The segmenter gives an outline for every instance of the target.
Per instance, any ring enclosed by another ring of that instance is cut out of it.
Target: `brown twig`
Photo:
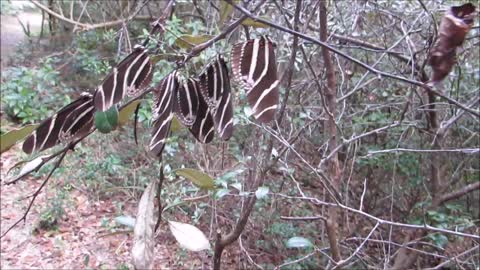
[[[337,85],[335,75],[335,69],[331,59],[330,52],[326,47],[322,47],[323,62],[325,67],[327,80],[327,87],[323,87],[323,94],[328,112],[328,120],[326,124],[326,132],[329,137],[328,142],[328,150],[331,151],[337,147],[336,105]],[[325,223],[326,228],[333,259],[334,259],[336,264],[341,261],[341,255],[338,243],[338,213],[336,207],[329,210],[329,216]],[[332,180],[336,191],[340,190],[341,180],[341,171],[337,153],[334,153],[331,159],[327,161],[327,168],[329,176]],[[325,1],[321,1],[319,14],[320,18],[320,40],[325,43],[328,37],[327,22],[327,9]]]
[[[282,77],[282,81],[286,81],[285,88],[285,93],[284,97],[277,120],[278,124],[281,125],[283,117],[284,116],[288,100],[291,88],[292,78],[295,68],[295,64],[298,46],[298,37],[294,36],[293,40],[292,51],[289,61],[287,70],[285,72]],[[295,10],[293,28],[294,30],[298,31],[298,28],[300,13],[302,6],[302,0],[297,0]],[[278,5],[276,1],[274,3]]]
[[[19,219],[4,232],[0,237],[0,239],[4,237],[8,232],[16,226],[22,221],[26,222],[26,218],[37,197],[45,186],[55,170],[58,168],[66,155],[69,149],[73,149],[76,143],[80,142],[78,141],[74,143],[70,143],[68,149],[62,153],[58,159],[54,166],[46,178],[42,183],[40,187],[31,195],[26,198],[31,197],[33,197],[32,198],[26,210],[21,218]]]
[[[55,12],[54,11],[35,0],[31,0],[32,3],[43,11],[47,12],[47,13],[56,18],[74,25],[76,27],[80,29],[80,31],[87,31],[99,28],[110,27],[122,24],[136,17],[136,13],[131,15],[126,19],[121,19],[102,23],[94,24],[88,24],[73,20]],[[142,17],[138,17],[138,19],[147,20],[151,19],[150,18],[149,16],[140,16]]]

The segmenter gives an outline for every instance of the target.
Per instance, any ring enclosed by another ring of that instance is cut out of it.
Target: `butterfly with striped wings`
[[[248,40],[246,42],[234,45],[231,52],[232,66],[233,75],[235,80],[246,92],[248,102],[252,110],[253,115],[255,119],[262,123],[266,123],[274,119],[275,114],[279,101],[279,97],[277,71],[274,49],[275,45],[267,36],[259,37],[261,38]]]
[[[212,115],[209,107],[201,95],[200,90],[199,81],[192,78],[186,80],[179,85],[176,70],[161,81],[158,86],[154,88],[154,104],[153,115],[154,121],[152,131],[152,136],[149,148],[154,155],[160,156],[163,150],[165,143],[170,131],[171,122],[174,114],[183,125],[187,127],[197,140],[202,143],[208,143],[212,141],[214,136],[214,124]]]
[[[232,136],[233,130],[233,114],[232,97],[228,69],[226,63],[221,55],[218,55],[214,61],[208,65],[199,77],[200,87],[202,96],[210,109],[213,116],[214,123],[216,127],[216,130],[222,140],[227,140]]]
[[[197,100],[191,103],[198,103],[197,110],[195,114],[196,115],[195,119],[193,123],[189,128],[189,130],[199,142],[204,143],[208,143],[212,141],[214,137],[214,121],[211,110],[201,93],[200,84],[199,80],[191,78],[189,78],[184,85],[184,87],[188,88],[190,92],[194,92],[196,94],[194,96]]]
[[[153,122],[152,136],[149,147],[150,151],[156,156],[160,156],[163,150],[165,143],[170,131],[171,122],[173,117],[173,107],[175,103],[174,99],[178,88],[177,72],[173,71],[156,86],[153,91],[154,95]]]
[[[101,111],[105,111],[121,101],[126,95],[131,96],[146,88],[152,80],[152,64],[146,48],[140,45],[136,45],[132,53],[131,53],[116,66],[113,69],[107,76],[98,88],[94,95],[94,102],[96,110]]]
[[[22,148],[25,153],[30,154],[36,151],[42,151],[52,147],[60,143],[66,142],[82,136],[88,133],[93,126],[94,107],[92,95],[88,93],[82,93],[81,97],[62,108],[55,114],[42,122],[39,126],[24,142]]]

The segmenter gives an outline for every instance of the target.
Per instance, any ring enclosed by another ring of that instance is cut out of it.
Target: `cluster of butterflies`
[[[181,81],[176,70],[172,72],[153,88],[154,98],[152,137],[149,146],[150,152],[160,157],[170,130],[171,122],[174,114],[182,124],[187,127],[197,140],[202,143],[212,142],[215,131],[222,140],[228,140],[233,134],[233,111],[230,79],[227,64],[220,54],[200,74],[197,78],[191,78]],[[104,112],[121,102],[125,96],[134,96],[148,87],[152,79],[153,68],[147,49],[142,46],[136,46],[134,50],[111,71],[93,94],[83,93],[80,98],[67,105],[51,117],[43,121],[39,126],[23,143],[23,151],[28,154],[38,151],[42,151],[58,144],[68,142],[88,134],[94,127],[94,116],[96,111]],[[233,46],[231,53],[232,70],[234,79],[246,93],[247,99],[255,119],[261,123],[269,122],[274,118],[279,99],[277,72],[274,51],[275,44],[267,37],[263,36]]]

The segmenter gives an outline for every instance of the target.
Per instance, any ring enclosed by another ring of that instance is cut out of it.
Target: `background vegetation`
[[[431,95],[419,85],[377,74],[333,52],[326,56],[322,46],[267,25],[250,20],[188,62],[182,74],[197,75],[216,53],[223,53],[228,60],[232,44],[265,34],[275,41],[282,104],[274,124],[260,126],[247,116],[248,110],[244,93],[234,83],[235,133],[228,142],[215,141],[208,145],[198,144],[186,129],[178,128],[173,131],[164,152],[165,178],[160,199],[166,208],[162,215],[163,220],[177,220],[195,225],[206,234],[213,246],[219,242],[217,233],[224,237],[246,216],[247,220],[238,240],[226,246],[222,261],[225,267],[307,269],[343,266],[348,269],[373,268],[449,267],[472,269],[480,268],[479,239],[480,219],[479,118],[440,97]],[[44,20],[39,34],[24,28],[28,38],[2,68],[2,133],[22,125],[41,121],[85,91],[92,91],[115,65],[149,34],[150,23],[161,14],[168,2],[161,1],[39,1],[62,18],[42,12]],[[259,10],[254,12],[259,0],[244,6],[255,15],[318,40],[325,40],[332,47],[379,71],[417,82],[427,83],[431,70],[426,61],[438,33],[439,24],[445,10],[460,1],[315,1],[275,1],[265,1]],[[75,190],[81,190],[92,201],[112,200],[115,213],[121,220],[133,212],[127,206],[138,201],[147,184],[158,177],[159,163],[147,153],[151,121],[151,101],[145,101],[139,112],[139,145],[134,144],[133,121],[109,135],[94,133],[75,148],[49,182],[50,200],[36,206],[40,211],[38,230],[58,232]],[[177,1],[172,17],[166,21],[164,33],[158,39],[158,54],[152,86],[157,83],[191,52],[192,47],[178,42],[181,36],[216,35],[241,16],[241,12],[223,1]],[[478,16],[464,44],[458,50],[457,63],[448,77],[434,89],[443,95],[469,107],[478,113],[480,81],[480,27]],[[192,258],[189,251],[179,248],[170,254],[167,265],[174,267],[212,267],[215,248]],[[202,190],[174,173],[178,168],[197,168],[214,178],[218,189]],[[101,221],[108,232],[117,232],[125,226],[108,219]],[[156,239],[160,247],[168,234],[166,223],[162,223]],[[2,1],[2,16],[16,11],[6,1]],[[51,168],[49,164],[32,177],[44,177]],[[336,206],[329,189],[341,198],[341,207]],[[321,36],[322,18],[326,19],[327,36]],[[128,261],[115,267],[131,268]],[[18,151],[19,159],[29,158]],[[427,224],[435,229],[420,229]],[[325,5],[327,18],[321,14]]]

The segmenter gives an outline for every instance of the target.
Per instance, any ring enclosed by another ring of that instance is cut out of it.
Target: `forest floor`
[[[131,230],[127,227],[119,229],[114,219],[118,216],[115,203],[122,201],[121,194],[102,200],[95,198],[77,188],[73,188],[67,192],[68,205],[63,207],[64,213],[57,223],[49,229],[41,229],[40,222],[45,219],[45,212],[55,195],[55,188],[63,179],[57,179],[56,173],[50,181],[49,186],[37,198],[25,221],[20,223],[5,235],[0,242],[0,269],[83,269],[87,268],[104,269],[132,269],[130,249],[131,251],[133,236]],[[1,210],[0,234],[2,234],[24,214],[30,201],[29,195],[34,193],[37,188],[42,184],[43,178],[28,177],[16,184],[7,186],[1,185],[0,194]],[[15,15],[1,15],[1,69],[8,67],[8,58],[14,57],[17,46],[26,39],[22,27],[18,22],[17,17],[24,23],[28,21],[32,32],[38,31],[41,24],[41,14],[29,12],[22,12]],[[178,269],[183,267],[177,261],[187,261],[189,266],[198,268],[207,258],[207,253],[202,256],[189,256],[179,249],[172,236],[166,233],[167,229],[165,225],[160,227],[161,234],[157,235],[154,266],[157,269],[173,268]],[[20,147],[17,145],[0,156],[0,176],[3,182],[9,169],[20,160]],[[123,204],[123,212],[135,217],[136,207],[136,202],[132,201]],[[7,123],[2,118],[2,126]],[[2,127],[8,129],[11,124]],[[180,259],[178,253],[185,258]]]
[[[15,53],[16,49],[20,43],[26,40],[26,37],[22,25],[18,22],[21,21],[24,26],[27,27],[27,24],[32,33],[39,32],[41,28],[41,14],[34,12],[22,12],[15,15],[4,15],[2,14],[0,19],[1,25],[0,34],[1,32],[1,56],[0,60],[2,64],[0,65],[4,68],[7,64],[7,59]]]
[[[132,233],[130,228],[114,230],[116,213],[115,202],[122,199],[118,197],[112,197],[107,200],[96,200],[91,198],[83,192],[73,188],[68,195],[70,203],[64,209],[65,213],[53,229],[41,229],[40,221],[45,219],[42,215],[49,202],[54,196],[52,189],[46,189],[38,196],[35,203],[27,217],[26,222],[22,222],[10,231],[1,241],[1,269],[82,269],[86,268],[105,269],[131,269],[131,262]],[[33,193],[43,183],[43,178],[37,178],[30,177],[16,184],[1,187],[1,231],[2,235],[15,221],[22,217],[30,200],[25,197]],[[170,267],[173,263],[170,252],[175,250],[165,248],[165,244],[176,246],[172,239],[163,239],[161,234],[157,239],[157,244],[155,252],[155,267],[162,269]],[[20,160],[14,152],[21,151],[17,146],[1,156],[2,179],[4,179],[6,170]],[[135,202],[126,202],[124,206],[123,212],[135,216],[136,207]],[[58,179],[51,179],[50,184],[58,182]]]

